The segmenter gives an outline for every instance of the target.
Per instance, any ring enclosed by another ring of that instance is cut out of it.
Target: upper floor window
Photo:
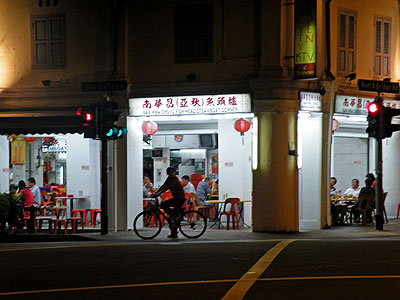
[[[391,20],[386,18],[379,17],[375,17],[374,24],[375,33],[374,54],[374,75],[377,77],[386,77],[390,76],[390,47],[391,25]]]
[[[213,56],[213,4],[199,4],[197,5],[186,5],[176,6],[174,10],[174,22],[175,44],[175,63],[203,63],[212,62]]]
[[[65,21],[65,16],[32,16],[31,21],[32,58],[32,69],[47,68],[66,68],[66,44]]]
[[[345,10],[339,10],[338,22],[339,26],[338,30],[339,34],[338,45],[338,73],[343,75],[349,73],[356,71],[356,12],[349,11]]]

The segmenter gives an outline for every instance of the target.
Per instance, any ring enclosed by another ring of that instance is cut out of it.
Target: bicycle
[[[176,220],[167,215],[164,211],[161,210],[157,199],[155,199],[154,204],[150,202],[135,218],[133,224],[133,228],[136,235],[143,239],[152,239],[159,235],[164,224],[163,219],[167,220],[170,225],[178,227],[179,230],[185,237],[193,239],[202,236],[206,230],[207,226],[207,221],[203,214],[195,210],[189,210],[185,211],[181,208],[179,216]]]

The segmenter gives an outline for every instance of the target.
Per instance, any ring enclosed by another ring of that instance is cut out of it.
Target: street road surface
[[[48,243],[0,244],[0,299],[170,299],[308,299],[400,299],[400,239],[334,239],[229,241],[225,240],[205,241],[200,239],[193,241],[182,238],[174,241],[164,240],[121,242],[70,242]]]

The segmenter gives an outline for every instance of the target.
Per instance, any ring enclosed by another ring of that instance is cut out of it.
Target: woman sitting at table
[[[35,233],[34,226],[35,222],[35,218],[37,209],[38,208],[34,206],[34,197],[29,187],[27,187],[25,183],[22,179],[18,185],[17,195],[23,202],[24,200],[24,209],[29,212],[30,216],[30,218],[27,225],[29,233]]]

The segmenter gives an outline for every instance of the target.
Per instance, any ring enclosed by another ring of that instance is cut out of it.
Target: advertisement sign
[[[26,143],[25,141],[17,140],[16,140],[11,143],[11,164],[15,164],[22,165],[25,163]]]
[[[307,79],[316,77],[316,0],[296,0],[295,5],[295,56],[295,79]]]
[[[213,114],[240,113],[251,112],[251,103],[250,94],[227,94],[225,95],[211,95],[191,96],[169,97],[136,98],[129,99],[129,116],[159,116],[182,115]]]
[[[366,107],[369,102],[373,102],[375,98],[368,98],[349,96],[337,95],[335,103],[335,113],[339,113],[353,115],[361,115],[368,116],[368,111]],[[390,107],[394,109],[400,109],[400,100],[384,100],[383,105],[386,107]]]
[[[300,110],[303,111],[309,111],[320,112],[321,110],[321,95],[318,93],[304,92],[300,92]]]
[[[43,153],[54,152],[67,152],[67,139],[65,138],[57,138],[52,142],[53,143],[49,145],[43,142],[42,145],[42,151]]]

